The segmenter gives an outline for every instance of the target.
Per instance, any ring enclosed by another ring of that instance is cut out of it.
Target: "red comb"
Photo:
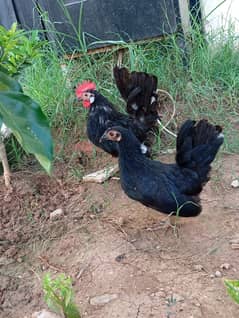
[[[90,90],[96,90],[96,84],[93,82],[89,81],[85,81],[83,82],[77,86],[76,90],[75,92],[77,97],[80,98],[82,97],[83,92]]]

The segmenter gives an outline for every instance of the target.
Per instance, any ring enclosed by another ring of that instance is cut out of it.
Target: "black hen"
[[[87,135],[91,142],[114,156],[118,156],[118,144],[111,141],[105,140],[101,143],[98,141],[106,129],[115,126],[120,126],[129,130],[134,134],[141,144],[141,149],[143,153],[149,152],[154,140],[152,137],[154,136],[159,118],[157,111],[157,96],[156,92],[157,86],[157,78],[153,75],[141,72],[135,72],[129,73],[127,69],[115,67],[114,70],[114,75],[118,89],[127,103],[127,109],[128,115],[121,113],[102,95],[96,91],[96,85],[91,82],[85,82],[79,85],[76,90],[76,94],[83,102],[83,106],[89,109],[87,124]]]
[[[212,125],[205,120],[201,120],[197,123],[191,120],[187,120],[182,126],[177,137],[177,143],[176,164],[165,164],[158,161],[153,161],[143,155],[140,150],[140,144],[132,133],[121,127],[113,127],[105,132],[101,139],[106,139],[119,144],[119,149],[120,178],[122,187],[126,194],[133,199],[139,201],[143,204],[152,208],[168,214],[173,213],[185,217],[196,216],[201,212],[201,208],[199,196],[203,186],[209,179],[210,166],[224,140],[221,127]]]

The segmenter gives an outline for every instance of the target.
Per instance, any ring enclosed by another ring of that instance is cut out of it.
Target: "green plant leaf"
[[[45,45],[46,41],[41,41],[36,30],[32,33],[22,30],[17,28],[17,23],[14,23],[9,30],[2,26],[0,26],[0,66],[4,67],[8,72],[9,74],[13,75],[18,74],[26,65],[32,64],[33,60],[41,55],[41,48]]]
[[[77,307],[74,303],[70,302],[72,303],[69,303],[67,307],[65,308],[64,313],[67,318],[78,318],[82,317],[80,315],[80,313]]]
[[[53,158],[53,147],[51,134],[47,119],[40,107],[40,106],[29,97],[20,92],[6,91],[2,91],[0,94],[0,116],[5,124],[9,127],[25,151],[34,154],[39,162],[49,174],[51,170],[51,165]]]
[[[1,65],[0,66],[0,72],[5,73],[3,74],[8,74],[8,70]],[[1,50],[1,46],[0,48]]]
[[[239,280],[225,280],[224,282],[227,288],[228,293],[234,301],[238,304],[239,304]]]
[[[22,89],[20,84],[15,80],[11,77],[9,76],[5,73],[0,70],[0,92],[3,91],[8,91],[12,90],[13,91],[22,92]]]
[[[50,309],[58,313],[63,313],[65,318],[81,318],[80,313],[77,307],[73,301],[73,294],[72,283],[71,278],[62,273],[58,275],[55,279],[51,279],[50,274],[46,273],[43,279],[43,284],[44,298],[46,302]]]

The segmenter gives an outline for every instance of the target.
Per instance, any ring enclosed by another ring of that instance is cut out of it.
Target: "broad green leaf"
[[[29,97],[20,92],[6,91],[2,91],[0,94],[0,116],[5,124],[10,128],[15,136],[26,152],[34,154],[40,163],[48,173],[50,173],[53,156],[53,147],[51,134],[47,119],[40,107],[40,106]]]
[[[232,298],[235,302],[239,304],[239,280],[225,280],[224,282],[227,288],[228,293]]]
[[[1,65],[0,66],[0,72],[4,73],[5,74],[9,74],[7,69],[5,68]],[[0,46],[0,48],[1,48],[1,47]]]
[[[0,92],[3,91],[8,91],[12,90],[13,91],[22,92],[22,89],[19,83],[11,77],[9,76],[5,73],[0,70]]]

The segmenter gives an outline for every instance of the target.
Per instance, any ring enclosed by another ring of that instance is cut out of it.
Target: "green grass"
[[[43,278],[43,285],[44,299],[50,309],[57,313],[61,314],[66,318],[80,318],[81,316],[79,310],[76,305],[74,301],[74,296],[72,284],[72,278],[68,277],[63,273],[58,275],[55,279],[52,279],[49,273],[46,273]]]
[[[225,137],[224,152],[239,152],[238,130],[233,123],[237,120],[239,112],[238,102],[239,98],[239,62],[238,39],[233,33],[213,35],[208,36],[206,40],[197,29],[192,33],[188,42],[186,52],[181,49],[178,35],[172,35],[160,41],[152,41],[144,44],[126,43],[121,45],[126,49],[123,59],[123,64],[133,70],[146,71],[158,76],[158,87],[167,90],[176,99],[177,114],[175,120],[178,126],[187,118],[199,119],[208,118],[211,122],[223,125]],[[75,141],[86,138],[84,128],[87,113],[75,98],[74,88],[77,83],[86,79],[92,80],[96,82],[98,90],[123,111],[124,105],[115,86],[112,74],[112,69],[117,60],[116,48],[109,52],[90,55],[84,54],[76,60],[64,60],[49,43],[44,50],[43,56],[36,61],[33,66],[28,68],[21,80],[27,93],[42,105],[44,111],[48,116],[52,126],[56,132],[55,136],[61,150],[58,154],[58,160],[64,155],[64,146]],[[158,138],[159,147],[171,147],[174,142],[173,137],[167,137],[167,143],[163,142]],[[67,77],[62,73],[61,66],[62,62],[66,65]],[[68,79],[71,83],[71,87],[69,87]]]

